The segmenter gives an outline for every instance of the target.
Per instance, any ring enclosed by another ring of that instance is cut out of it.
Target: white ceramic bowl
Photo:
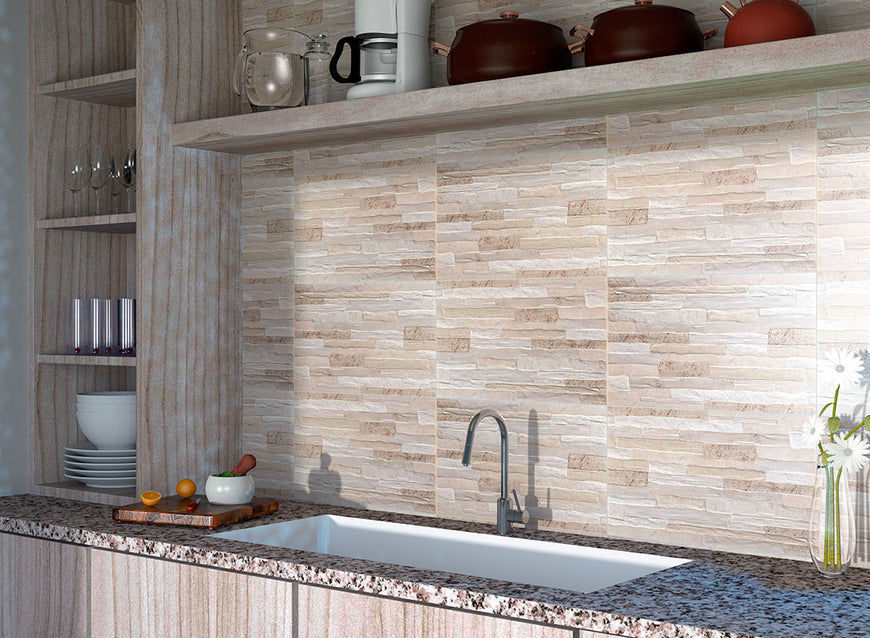
[[[76,410],[80,413],[84,412],[87,413],[116,413],[123,414],[136,412],[136,406],[120,406],[90,407],[77,406]]]
[[[234,477],[222,477],[215,475],[210,475],[206,482],[205,491],[209,503],[219,505],[237,505],[250,503],[254,496],[255,486],[253,477],[249,475]]]
[[[136,416],[135,412],[120,411],[104,412],[77,411],[77,418],[80,429],[86,438],[98,449],[131,449],[135,447],[136,439]]]
[[[136,399],[136,391],[115,391],[113,392],[104,392],[82,393],[77,394],[76,399],[78,404],[102,404],[135,403]]]

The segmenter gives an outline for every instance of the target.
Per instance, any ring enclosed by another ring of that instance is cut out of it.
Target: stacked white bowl
[[[86,438],[99,450],[127,450],[135,448],[136,438],[136,391],[107,391],[77,394],[77,419],[80,429]]]

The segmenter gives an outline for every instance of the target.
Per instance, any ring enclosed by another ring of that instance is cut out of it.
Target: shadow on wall
[[[540,451],[539,441],[540,431],[538,413],[534,409],[529,412],[528,428],[527,477],[527,493],[524,499],[524,509],[529,515],[529,519],[525,529],[538,530],[538,521],[553,521],[553,511],[550,507],[550,489],[547,487],[547,494],[543,506],[536,492],[535,482],[536,478],[536,466],[540,461]]]
[[[331,456],[327,453],[322,453],[320,459],[320,468],[310,471],[308,479],[308,497],[319,502],[361,509],[367,509],[364,505],[341,496],[342,482],[340,474],[329,467],[332,461]]]
[[[26,244],[27,140],[26,135],[27,3],[0,0],[0,495],[27,491],[28,486],[27,469],[27,402],[20,399],[27,394],[27,375],[21,374],[22,362],[26,360],[26,295],[15,295],[15,291],[26,291]]]

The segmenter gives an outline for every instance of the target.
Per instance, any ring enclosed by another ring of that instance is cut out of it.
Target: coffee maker
[[[430,87],[428,36],[431,6],[434,0],[355,0],[355,35],[342,38],[338,42],[333,56],[330,61],[330,75],[339,83],[355,83],[347,92],[348,99],[413,91]],[[346,45],[351,51],[351,66],[349,74],[343,77],[338,69],[338,64]]]

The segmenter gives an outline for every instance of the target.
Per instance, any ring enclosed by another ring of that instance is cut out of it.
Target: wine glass
[[[109,176],[109,164],[106,153],[103,149],[99,148],[92,151],[90,158],[90,186],[93,190],[95,195],[95,206],[94,215],[101,215],[99,191],[107,184]]]
[[[129,149],[126,153],[121,171],[121,183],[126,191],[126,212],[133,212],[133,192],[135,188],[136,176],[136,153],[135,149]]]
[[[81,216],[81,201],[78,195],[83,188],[88,184],[90,176],[90,167],[85,153],[76,153],[68,162],[64,170],[64,188],[71,191],[73,199],[73,216]]]
[[[123,159],[121,153],[114,151],[109,159],[109,178],[111,182],[110,190],[111,202],[110,212],[114,214],[120,212],[118,203],[121,189],[123,184]]]

